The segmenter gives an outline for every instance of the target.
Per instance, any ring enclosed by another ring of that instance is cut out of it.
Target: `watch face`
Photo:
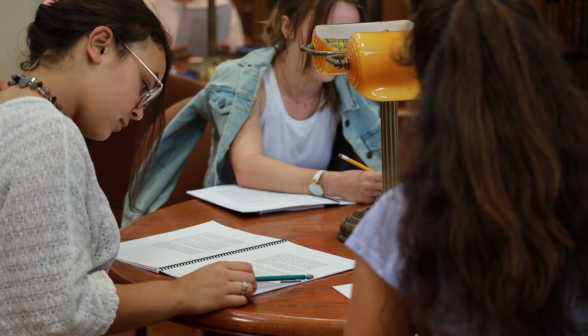
[[[317,196],[323,196],[323,191],[321,186],[317,184],[311,184],[310,183],[309,188],[311,192],[312,193]]]

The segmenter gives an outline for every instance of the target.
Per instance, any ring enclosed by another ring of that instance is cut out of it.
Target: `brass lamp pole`
[[[385,192],[395,187],[398,182],[398,104],[397,100],[392,102],[380,102],[381,111],[382,157],[383,191]]]
[[[383,193],[395,187],[398,182],[397,172],[398,170],[398,101],[380,102],[381,133],[382,161]],[[337,233],[337,238],[340,242],[344,242],[351,234],[370,208],[369,207],[352,212],[343,220]]]

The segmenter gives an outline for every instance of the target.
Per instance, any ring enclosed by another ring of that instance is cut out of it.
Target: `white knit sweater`
[[[106,198],[98,184],[92,163],[82,135],[76,125],[45,99],[28,97],[12,100],[0,105],[0,335],[99,335],[105,333],[114,320],[119,302],[115,286],[106,273],[118,253],[120,236],[117,225]]]

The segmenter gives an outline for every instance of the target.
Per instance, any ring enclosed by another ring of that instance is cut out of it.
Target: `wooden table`
[[[178,316],[171,321],[211,332],[233,335],[342,335],[349,300],[331,287],[351,283],[351,272],[346,272],[298,285],[254,296],[245,307],[225,309],[198,316]],[[213,220],[230,227],[253,233],[287,240],[306,247],[352,259],[355,255],[335,238],[342,219],[353,211],[365,207],[357,205],[334,207],[294,212],[286,212],[264,215],[246,215],[226,210],[198,200],[193,200],[162,209],[142,217],[127,225],[121,229],[121,240],[125,241],[184,228],[208,221]],[[165,275],[153,273],[130,265],[115,261],[109,273],[116,283],[136,283],[155,280],[173,280]]]

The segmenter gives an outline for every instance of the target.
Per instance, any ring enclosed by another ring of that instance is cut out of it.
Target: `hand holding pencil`
[[[361,169],[368,171],[374,171],[374,170],[352,159],[347,156],[340,153],[338,156],[342,159],[352,164]]]
[[[350,163],[363,170],[365,172],[359,172],[356,170],[350,170],[345,173],[354,173],[359,180],[355,189],[354,193],[355,201],[359,203],[370,203],[376,201],[381,194],[382,188],[382,180],[381,173],[377,172],[370,168],[340,153],[338,156],[342,159]],[[344,197],[344,199],[353,200],[349,198]]]
[[[348,201],[355,202],[359,204],[366,204],[373,203],[381,194],[383,185],[382,180],[382,173],[375,171],[364,165],[342,154],[338,154],[340,158],[353,164],[362,170],[352,169],[341,171],[328,171],[323,174],[319,182],[327,196],[336,196]]]

